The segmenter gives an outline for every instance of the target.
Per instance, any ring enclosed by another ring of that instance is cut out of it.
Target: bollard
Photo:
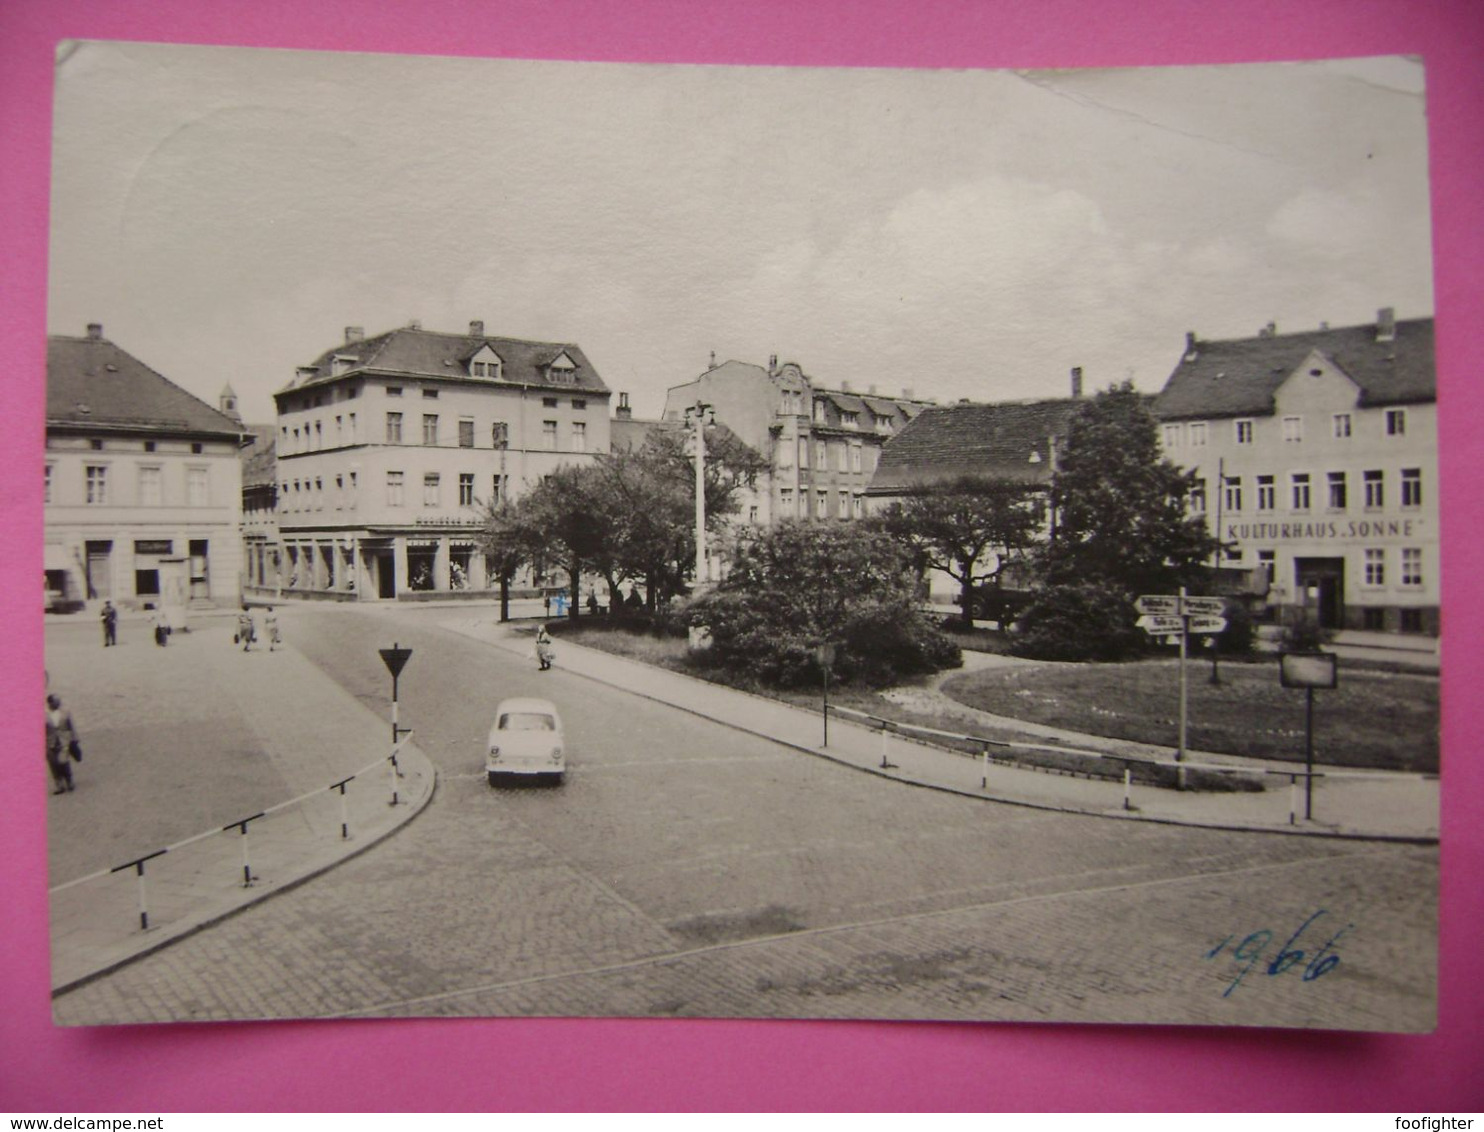
[[[243,888],[251,887],[253,882],[257,878],[252,874],[249,853],[248,826],[250,822],[264,817],[266,812],[260,812],[252,816],[224,826],[222,831],[226,832],[235,828],[239,829],[242,836],[243,860]]]
[[[341,837],[343,841],[349,839],[348,824],[348,814],[346,796],[346,786],[355,776],[350,777],[330,786],[329,790],[338,790],[340,795],[341,827]]]
[[[982,744],[983,765],[981,785],[981,789],[988,790],[988,772],[990,760],[990,747],[988,743]]]
[[[118,872],[131,868],[135,868],[139,883],[139,903],[140,927],[141,931],[148,931],[148,908],[144,866],[146,861],[162,855],[169,850],[162,849],[153,853],[125,864],[112,868],[110,872]]]
[[[1290,775],[1290,802],[1289,825],[1296,825],[1297,796],[1298,794],[1297,785],[1297,775]]]
[[[398,766],[396,754],[392,754],[389,758],[389,764],[391,775],[391,788],[392,786],[391,799],[389,805],[393,807],[399,805],[398,794],[398,780],[401,776]]]
[[[1124,811],[1131,811],[1131,765],[1125,764],[1123,779],[1124,790],[1123,807]]]

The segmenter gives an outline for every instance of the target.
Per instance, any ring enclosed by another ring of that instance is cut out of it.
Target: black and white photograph
[[[1425,66],[1412,56],[1089,70],[998,71],[558,62],[72,40],[56,51],[46,366],[44,527],[47,849],[53,1018],[59,1026],[408,1017],[731,1018],[1116,1023],[1427,1033],[1437,1026],[1440,765],[1438,435]]]

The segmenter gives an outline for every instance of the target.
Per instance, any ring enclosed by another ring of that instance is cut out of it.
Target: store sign
[[[167,556],[172,554],[173,542],[169,539],[152,539],[148,540],[134,540],[134,553],[138,555],[162,555]]]
[[[1259,542],[1351,540],[1374,540],[1390,538],[1418,539],[1423,537],[1424,520],[1409,519],[1382,519],[1293,523],[1225,523],[1226,542]]]
[[[1337,687],[1337,670],[1335,653],[1285,653],[1280,656],[1280,682],[1283,687],[1296,688],[1319,688],[1332,689]]]

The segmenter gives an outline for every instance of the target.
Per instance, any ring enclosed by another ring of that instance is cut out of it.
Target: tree
[[[500,621],[509,621],[510,582],[520,569],[534,560],[541,546],[541,536],[533,525],[530,510],[503,500],[485,504],[482,529],[478,537],[486,560],[486,574],[498,577],[500,593]]]
[[[961,617],[965,630],[972,627],[975,586],[997,579],[1010,562],[1018,560],[1037,539],[1043,522],[1044,504],[1036,487],[1026,484],[973,476],[964,476],[914,491],[901,503],[893,504],[885,516],[885,528],[911,546],[928,568],[941,570],[960,584]]]
[[[888,682],[903,673],[932,671],[959,663],[958,648],[927,624],[916,607],[916,571],[908,551],[887,532],[860,524],[784,523],[769,529],[747,533],[736,541],[730,572],[716,590],[694,602],[686,613],[689,624],[706,627],[712,638],[712,661],[766,682],[784,685],[811,683],[820,678],[814,650],[824,643],[836,645],[835,671],[844,679],[856,677],[872,683]]]
[[[1202,518],[1189,515],[1188,502],[1196,483],[1194,473],[1181,470],[1160,453],[1157,425],[1143,397],[1127,382],[1098,394],[1074,415],[1054,473],[1051,491],[1052,533],[1039,558],[1039,578],[1048,585],[1096,583],[1132,596],[1146,592],[1168,592],[1194,580],[1220,543],[1207,534]]]

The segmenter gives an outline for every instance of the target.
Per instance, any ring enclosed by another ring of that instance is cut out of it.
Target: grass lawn
[[[1159,660],[1125,664],[1043,665],[985,670],[949,678],[942,690],[960,702],[983,711],[1104,736],[1174,746],[1178,712],[1178,661]],[[1351,669],[1340,659],[1338,689],[1315,691],[1314,729],[1316,762],[1333,765],[1436,773],[1439,765],[1439,702],[1437,677]],[[1191,749],[1255,757],[1303,761],[1305,740],[1305,692],[1280,686],[1276,658],[1221,665],[1221,685],[1209,684],[1209,664],[1193,661],[1188,668],[1188,745]]]

